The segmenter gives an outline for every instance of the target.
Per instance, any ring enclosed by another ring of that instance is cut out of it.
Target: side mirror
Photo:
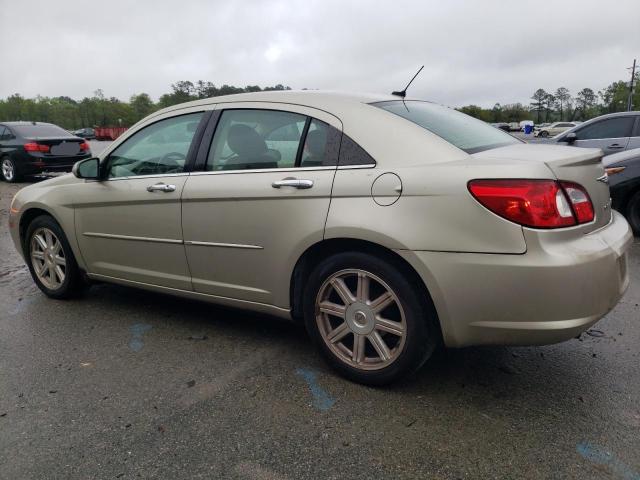
[[[73,167],[72,172],[77,178],[86,179],[91,179],[95,180],[99,179],[99,158],[90,158],[77,162]]]
[[[577,140],[577,136],[575,132],[570,132],[559,140],[559,141],[569,143],[567,144],[572,144]]]

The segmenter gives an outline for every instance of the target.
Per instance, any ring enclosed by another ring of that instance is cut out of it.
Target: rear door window
[[[299,113],[275,110],[249,109],[229,109],[223,111],[219,120],[210,146],[205,169],[211,171],[248,170],[305,167],[335,166],[337,162],[340,138],[340,132],[323,122]]]
[[[619,138],[631,136],[631,132],[635,121],[634,117],[617,117],[596,122],[586,126],[576,132],[578,140],[603,139],[610,138]]]

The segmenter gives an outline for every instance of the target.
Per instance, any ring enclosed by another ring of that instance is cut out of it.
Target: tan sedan
[[[171,107],[152,114],[127,131],[99,157],[78,163],[73,174],[29,186],[17,193],[10,210],[11,233],[39,288],[53,299],[77,295],[86,279],[115,283],[267,313],[303,322],[328,362],[348,378],[373,385],[389,382],[421,366],[440,343],[452,347],[486,344],[530,345],[566,341],[588,328],[615,306],[628,285],[626,252],[632,239],[626,220],[612,210],[600,150],[525,144],[501,131],[454,110],[430,103],[391,96],[363,96],[316,92],[274,92],[219,97]]]

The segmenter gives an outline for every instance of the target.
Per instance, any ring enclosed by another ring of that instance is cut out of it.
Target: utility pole
[[[628,100],[627,111],[631,111],[633,107],[632,100],[634,87],[635,73],[636,64],[636,60],[635,58],[633,62],[633,66],[631,69],[631,79],[629,85],[629,91]]]

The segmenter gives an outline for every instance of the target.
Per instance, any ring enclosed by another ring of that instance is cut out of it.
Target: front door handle
[[[616,143],[617,144],[612,144],[607,146],[607,148],[612,149],[621,149],[625,147]]]
[[[147,187],[147,191],[150,192],[160,191],[163,192],[173,192],[176,190],[176,186],[171,184],[158,183]]]
[[[274,181],[272,184],[273,189],[274,188],[289,187],[293,187],[299,189],[308,189],[313,187],[314,183],[312,180],[304,179],[299,179],[289,178],[278,181]]]

